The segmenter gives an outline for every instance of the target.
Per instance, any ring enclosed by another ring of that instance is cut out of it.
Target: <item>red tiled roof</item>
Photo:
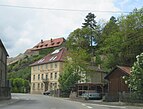
[[[64,38],[55,38],[57,39],[45,40],[46,41],[41,40],[41,42],[40,42],[35,46],[31,49],[32,51],[39,50],[44,48],[48,48],[55,47],[62,45],[65,40]]]
[[[61,48],[60,48],[49,54],[43,58],[30,65],[30,66],[39,65],[47,63],[56,62],[64,61],[64,58],[67,50],[65,50],[67,49],[63,47]]]

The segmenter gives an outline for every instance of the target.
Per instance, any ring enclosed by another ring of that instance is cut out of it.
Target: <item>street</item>
[[[116,106],[110,105],[95,104],[89,103],[85,103],[72,101],[62,98],[57,98],[48,96],[40,95],[21,94],[12,94],[12,99],[18,99],[18,101],[12,104],[7,105],[3,106],[0,107],[0,109],[143,109],[142,107],[135,108],[135,107]]]

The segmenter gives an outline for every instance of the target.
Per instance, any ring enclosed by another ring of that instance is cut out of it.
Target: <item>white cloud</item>
[[[48,39],[58,37],[68,37],[66,36],[75,29],[79,27],[81,27],[83,21],[88,12],[81,12],[61,11],[37,10],[32,9],[28,9],[12,8],[0,7],[0,23],[2,24],[0,27],[0,34],[3,34],[2,39],[6,44],[10,56],[15,56],[22,52],[23,52],[27,49],[32,47],[42,39]],[[117,8],[114,3],[114,0],[1,0],[1,4],[14,5],[27,6],[36,7],[40,7],[62,9],[68,9],[85,10],[89,10],[110,11],[117,11],[121,10]],[[93,12],[97,17],[96,21],[97,20],[102,19],[108,20],[113,14],[114,13],[106,13]]]

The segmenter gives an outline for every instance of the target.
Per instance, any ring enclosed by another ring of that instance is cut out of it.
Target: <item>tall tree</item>
[[[99,26],[98,26],[96,21],[95,20],[96,16],[94,14],[90,13],[88,13],[88,14],[84,20],[86,21],[83,23],[82,22],[83,26],[81,27],[86,28],[88,28],[88,31],[90,31],[90,34],[86,35],[85,34],[85,38],[86,38],[90,41],[90,45],[91,47],[90,48],[93,55],[93,44],[97,44],[98,39],[99,35]]]

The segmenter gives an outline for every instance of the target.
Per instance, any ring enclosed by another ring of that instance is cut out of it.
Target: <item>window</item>
[[[41,79],[43,79],[44,75],[42,73]]]
[[[53,68],[53,64],[51,62],[50,67]]]
[[[50,89],[52,89],[52,83],[50,83]]]
[[[38,74],[38,80],[40,80],[40,74]]]
[[[43,83],[41,83],[41,89],[43,89]]]
[[[51,73],[50,77],[52,80],[53,77],[53,73]]]
[[[48,69],[48,64],[46,64],[46,69]]]
[[[43,69],[43,65],[41,65],[41,69]]]
[[[46,74],[46,81],[48,78],[48,74]]]
[[[33,75],[33,80],[35,80],[35,75]]]
[[[38,66],[38,70],[40,70],[40,66]]]
[[[57,71],[55,74],[55,79],[57,79]]]
[[[55,63],[55,68],[57,68],[57,63]]]
[[[34,66],[33,68],[34,72],[36,70],[36,66]]]
[[[40,83],[38,83],[38,89],[40,89]]]
[[[35,90],[35,83],[33,83],[33,90]]]
[[[54,88],[56,89],[57,88],[57,84],[56,82]]]

